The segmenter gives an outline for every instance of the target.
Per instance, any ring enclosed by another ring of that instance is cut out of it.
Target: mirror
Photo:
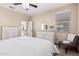
[[[48,28],[47,24],[43,23],[42,25],[41,23],[41,30],[47,30]]]

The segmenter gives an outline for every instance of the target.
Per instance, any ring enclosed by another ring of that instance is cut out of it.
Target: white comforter
[[[50,56],[54,54],[52,53],[59,53],[59,52],[55,45],[50,42],[50,41],[38,38],[30,37],[16,37],[18,38],[8,39],[0,41],[0,55],[7,56]]]

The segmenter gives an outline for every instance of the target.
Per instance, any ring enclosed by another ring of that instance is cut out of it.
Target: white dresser
[[[36,36],[36,37],[44,39],[49,40],[53,42],[54,42],[54,32],[48,31],[37,31]]]
[[[7,39],[13,38],[17,37],[17,27],[15,26],[2,26],[2,31],[1,29],[2,33],[2,40]]]

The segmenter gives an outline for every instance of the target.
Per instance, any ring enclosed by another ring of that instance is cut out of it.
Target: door
[[[28,36],[32,36],[32,21],[28,21]]]
[[[27,34],[27,21],[22,20],[21,23],[21,36],[26,36]]]

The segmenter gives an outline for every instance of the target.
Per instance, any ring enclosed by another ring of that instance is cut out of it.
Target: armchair
[[[75,38],[76,34],[68,34],[67,38],[65,39],[67,40],[59,41],[59,47],[60,49],[61,45],[68,44],[72,42],[73,42],[74,38]]]
[[[72,41],[74,42],[64,44],[65,50],[65,52],[66,54],[69,49],[74,49],[77,53],[78,51],[78,49],[79,45],[78,47],[79,43],[79,36],[75,36],[74,40]]]

